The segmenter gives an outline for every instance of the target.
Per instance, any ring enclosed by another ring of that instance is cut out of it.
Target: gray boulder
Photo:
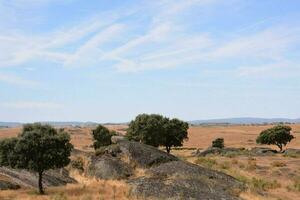
[[[0,180],[0,190],[12,190],[19,189],[20,187],[19,185],[7,180]]]
[[[178,158],[172,155],[162,151],[154,147],[136,142],[130,141],[122,141],[118,143],[120,147],[122,154],[128,158],[131,165],[145,168],[153,166],[172,161],[176,161],[179,159]]]
[[[162,199],[184,199],[219,200],[219,199],[234,200],[239,199],[237,196],[244,188],[242,184],[232,177],[222,173],[182,161],[174,161],[159,165],[159,166],[150,168],[146,173],[148,177],[141,177],[129,180],[128,182],[132,187],[131,191],[133,195]]]
[[[117,143],[126,140],[124,141],[128,140],[123,136],[113,136],[111,137],[111,141],[114,145],[115,144]]]
[[[249,151],[253,154],[257,156],[272,155],[276,154],[277,152],[277,151],[270,148],[264,147],[255,147],[253,148]]]
[[[13,183],[14,183],[21,186],[27,187],[34,188],[38,187],[38,177],[37,173],[26,171],[28,170],[14,169],[13,169],[5,167],[0,167],[0,174],[5,176],[11,179]],[[65,185],[68,183],[76,183],[76,180],[70,177],[67,170],[63,169],[59,169],[57,170],[49,170],[44,173],[43,180],[43,184],[45,187],[52,186],[58,186]]]
[[[197,150],[195,154],[193,155],[200,156],[214,155],[218,154],[223,155],[227,155],[235,153],[238,154],[245,153],[245,148],[231,148],[233,147],[229,148],[228,147],[224,148],[210,147],[205,150],[201,151],[199,151]]]
[[[121,179],[128,178],[131,174],[132,176],[132,170],[127,163],[124,162],[117,158],[113,157],[109,155],[104,155],[100,157],[93,157],[89,166],[87,170],[87,175],[91,177],[95,177],[99,179]]]

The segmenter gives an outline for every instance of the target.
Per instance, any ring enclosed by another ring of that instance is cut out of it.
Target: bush
[[[78,171],[83,172],[84,170],[84,161],[82,157],[76,157],[75,159],[71,160],[71,164],[70,162],[72,168],[75,169],[80,170]]]
[[[222,138],[218,138],[213,141],[212,142],[212,147],[219,148],[224,148],[224,139]]]
[[[92,131],[93,139],[94,139],[94,143],[93,145],[94,149],[97,149],[103,146],[107,146],[111,144],[111,137],[114,135],[116,135],[116,132],[114,131],[110,131],[105,127],[101,125],[98,125],[97,128]]]

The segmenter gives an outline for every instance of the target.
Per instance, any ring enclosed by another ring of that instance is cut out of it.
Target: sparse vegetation
[[[286,165],[286,163],[281,161],[275,161],[271,163],[271,166],[276,167],[285,167]]]
[[[271,181],[260,178],[255,178],[254,176],[251,180],[250,185],[249,183],[250,187],[250,191],[251,190],[256,192],[267,191],[271,189],[274,189],[282,187],[280,186],[282,185],[275,180]]]
[[[291,130],[292,130],[290,126],[278,125],[272,128],[268,129],[267,129],[261,132],[259,136],[257,137],[256,142],[259,144],[265,144],[270,145],[272,144],[278,146],[280,150],[281,153],[283,149],[283,146],[286,146],[294,137],[295,136],[291,135]]]
[[[212,158],[203,157],[199,157],[195,162],[197,164],[210,168],[212,168],[218,164],[216,160]]]

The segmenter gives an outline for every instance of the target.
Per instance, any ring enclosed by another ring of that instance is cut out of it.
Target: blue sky
[[[130,120],[140,113],[158,113],[171,117],[176,117],[186,120],[233,117],[284,117],[295,118],[300,117],[300,1],[296,0],[225,0],[162,0],[158,1],[128,0],[0,0],[0,121],[19,121],[23,122],[42,121],[69,121],[74,120],[104,122],[122,122]]]

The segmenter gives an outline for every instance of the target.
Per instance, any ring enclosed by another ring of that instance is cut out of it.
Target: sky
[[[300,1],[296,0],[165,0],[32,0],[0,0],[0,121],[32,122],[37,121],[83,121],[106,122],[127,122],[140,113],[157,113],[170,117],[175,117],[186,120],[238,117],[281,117],[296,118],[300,116]]]

